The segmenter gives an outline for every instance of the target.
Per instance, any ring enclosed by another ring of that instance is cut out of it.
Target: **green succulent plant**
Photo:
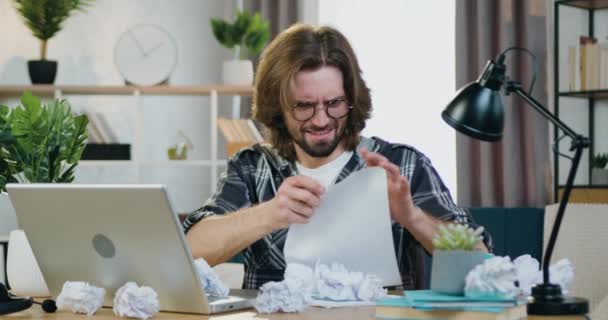
[[[26,26],[29,28],[33,35],[41,41],[40,52],[40,56],[41,60],[46,60],[47,46],[47,41],[63,28],[63,23],[70,15],[74,11],[82,11],[94,1],[92,0],[13,0],[17,12],[21,15]]]
[[[57,100],[45,105],[41,103],[40,99],[29,92],[25,92],[21,98],[22,105],[12,109],[7,106],[0,105],[0,191],[4,191],[6,183],[12,182],[25,183],[65,183],[73,181],[75,169],[82,155],[88,135],[87,130],[88,119],[86,115],[75,116],[71,112],[70,106],[66,100]]]
[[[239,11],[235,21],[231,23],[221,19],[212,18],[211,23],[213,34],[220,44],[229,49],[235,49],[235,58],[243,58],[241,47],[245,47],[254,55],[260,53],[269,40],[270,34],[268,22],[263,19],[259,13],[251,14],[246,11]]]
[[[606,168],[606,167],[608,163],[608,153],[598,153],[600,154],[595,154],[592,158],[591,167],[594,168],[602,169]]]
[[[482,240],[482,235],[484,228],[481,226],[474,230],[465,225],[460,224],[450,223],[451,224],[439,225],[439,233],[433,238],[432,242],[436,249],[441,250],[459,250],[470,251],[474,250],[477,243]]]

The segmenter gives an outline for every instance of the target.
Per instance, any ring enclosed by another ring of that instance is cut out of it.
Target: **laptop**
[[[255,290],[231,290],[230,297],[222,299],[207,297],[196,273],[191,252],[180,224],[171,207],[165,187],[161,185],[94,185],[72,184],[7,184],[7,191],[15,209],[18,223],[25,232],[52,296],[58,296],[65,281],[85,281],[95,286],[105,288],[106,292],[104,306],[112,306],[112,300],[117,289],[129,281],[134,281],[140,286],[149,286],[157,292],[161,311],[208,314],[247,308],[251,307],[256,294]]]

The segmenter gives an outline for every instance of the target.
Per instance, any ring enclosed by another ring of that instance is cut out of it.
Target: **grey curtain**
[[[504,136],[501,142],[494,143],[482,142],[457,133],[458,203],[463,206],[526,206],[543,207],[551,197],[552,188],[548,122],[518,97],[502,95],[505,108],[505,125]],[[512,46],[526,47],[536,55],[539,68],[536,82],[532,95],[547,107],[547,92],[546,77],[547,59],[545,15],[545,0],[458,0],[456,6],[456,87],[459,88],[476,79],[488,59],[493,59],[505,49]],[[514,80],[522,80],[525,89],[529,86],[532,69],[531,59],[523,53],[515,52],[507,56],[507,75]]]

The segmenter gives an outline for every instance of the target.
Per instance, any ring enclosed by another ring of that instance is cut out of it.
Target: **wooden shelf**
[[[600,99],[608,99],[608,89],[596,89],[598,90],[576,91],[561,92],[560,91],[559,96],[564,97],[587,98]]]
[[[92,85],[2,85],[0,88],[0,96],[19,96],[25,91],[29,91],[37,95],[47,96],[54,95],[57,90],[63,95],[131,95],[139,91],[140,94],[151,95],[183,95],[206,96],[210,95],[212,91],[216,91],[218,95],[240,95],[245,96],[252,95],[253,91],[253,86],[213,85],[200,85],[178,86],[161,85],[157,86],[138,86],[104,85],[100,86]]]
[[[608,0],[563,0],[565,1],[560,1],[561,4],[565,5],[579,8],[584,9],[604,9],[608,8]]]
[[[572,203],[608,203],[608,187],[603,188],[596,186],[592,186],[587,188],[581,187],[573,188],[570,195],[569,202]],[[559,195],[558,199],[561,199],[563,192],[563,188],[559,187]]]

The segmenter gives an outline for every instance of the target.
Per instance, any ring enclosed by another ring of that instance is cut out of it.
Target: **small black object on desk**
[[[0,282],[0,315],[3,315],[17,312],[25,310],[29,308],[34,304],[38,304],[41,305],[43,310],[48,313],[54,313],[57,309],[55,301],[51,299],[45,299],[42,303],[34,301],[31,297],[23,298],[16,297],[9,293],[5,286]]]

